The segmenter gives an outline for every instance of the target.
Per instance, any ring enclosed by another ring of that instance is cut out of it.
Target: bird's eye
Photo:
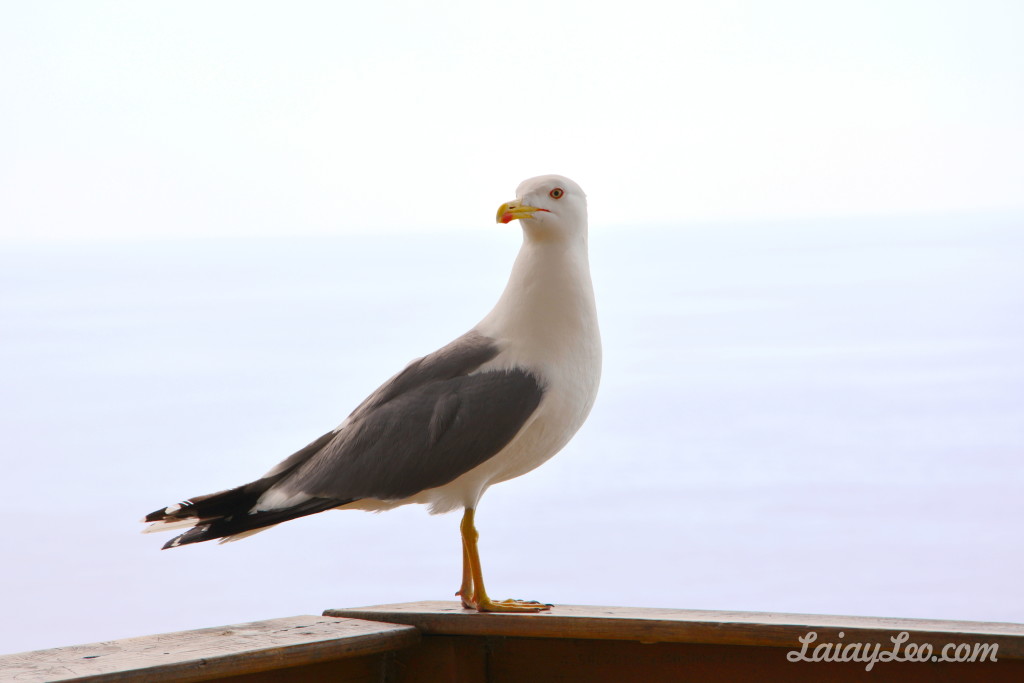
[[[554,199],[560,199],[564,194],[564,190],[561,188],[556,188],[549,191],[549,196]]]

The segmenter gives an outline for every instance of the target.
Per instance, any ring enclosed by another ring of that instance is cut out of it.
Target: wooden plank
[[[948,683],[1018,683],[1024,680],[1024,659],[962,663],[904,662],[877,662],[869,668],[862,662],[791,662],[787,657],[788,648],[667,642],[642,644],[638,641],[490,636],[428,635],[419,646],[392,653],[395,661],[387,679],[392,683],[520,683],[564,683],[575,680],[590,683],[620,683],[624,681],[679,683],[703,683],[707,681],[786,681],[790,683],[869,683],[898,680],[902,683],[926,683],[939,680]]]
[[[489,652],[487,639],[480,637],[452,636],[427,636],[418,646],[395,653],[387,680],[393,683],[487,683],[491,681],[488,665]]]
[[[1024,658],[1024,625],[1007,623],[768,613],[557,605],[550,611],[533,614],[505,614],[475,613],[454,602],[426,601],[351,609],[328,609],[323,615],[413,625],[426,634],[632,640],[644,643],[677,642],[782,647],[800,650],[801,644],[797,639],[813,631],[818,635],[809,648],[822,643],[879,643],[882,650],[892,650],[892,638],[905,631],[910,635],[907,643],[928,644],[938,650],[947,644],[998,644],[998,658]]]
[[[30,652],[0,657],[0,680],[24,683],[48,681],[80,681],[94,683],[144,680],[148,683],[198,681],[304,665],[350,657],[364,656],[410,646],[420,641],[420,634],[414,627],[359,620],[309,616],[293,617]]]
[[[1018,683],[1024,679],[1024,660],[954,664],[903,662],[877,663],[869,670],[859,662],[789,662],[784,648],[682,643],[663,643],[643,644],[636,641],[489,637],[486,649],[488,655],[486,683],[563,683],[567,681],[586,681],[590,683],[620,683],[624,681],[642,681],[646,683],[704,683],[708,681],[785,681],[789,683],[876,683],[880,681],[966,683]],[[427,641],[437,638],[468,639],[464,636],[428,636]],[[415,650],[406,650],[397,656],[402,659]],[[400,678],[395,683],[413,683]]]
[[[245,674],[216,679],[228,683],[385,683],[399,683],[392,678],[387,678],[388,667],[390,663],[387,659],[393,657],[396,651],[357,656],[332,661]],[[418,649],[419,645],[401,650]]]

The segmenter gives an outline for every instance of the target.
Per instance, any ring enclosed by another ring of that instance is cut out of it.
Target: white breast
[[[480,368],[478,372],[519,367],[533,372],[545,387],[544,397],[529,421],[503,450],[485,462],[446,485],[422,492],[408,502],[430,503],[431,512],[443,512],[460,507],[474,507],[488,486],[519,476],[539,466],[563,448],[582,425],[594,404],[601,374],[601,344],[585,242],[578,244],[525,243],[513,269],[509,284],[495,308],[475,329],[496,341],[501,349],[500,354]]]

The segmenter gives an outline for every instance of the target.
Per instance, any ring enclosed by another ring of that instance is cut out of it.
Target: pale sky
[[[6,2],[0,16],[0,240],[331,234],[364,231],[434,231],[485,227],[522,179],[545,172],[573,177],[589,192],[592,225],[671,224],[690,221],[1024,209],[1024,4],[1018,0],[827,2],[818,1],[646,2],[247,2]]]

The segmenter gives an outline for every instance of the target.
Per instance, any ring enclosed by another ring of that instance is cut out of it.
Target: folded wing
[[[165,544],[164,548],[251,533],[287,520],[316,513],[367,498],[394,502],[452,481],[500,452],[528,422],[544,395],[541,379],[524,369],[478,371],[481,366],[500,352],[495,342],[473,331],[438,351],[410,364],[363,402],[337,430],[324,435],[285,460],[260,479],[234,489],[194,498],[149,514],[150,531],[194,527]]]

